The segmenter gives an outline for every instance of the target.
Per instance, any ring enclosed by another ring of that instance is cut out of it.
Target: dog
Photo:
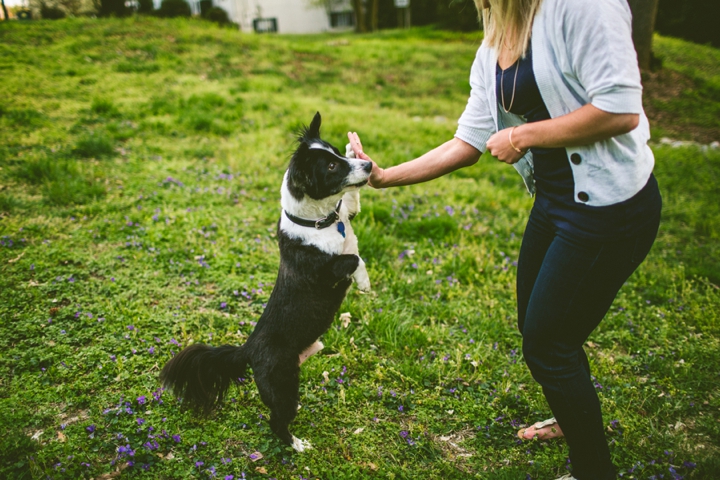
[[[245,376],[246,366],[250,366],[263,403],[272,410],[269,423],[273,432],[284,442],[300,452],[312,447],[310,443],[292,436],[288,428],[298,412],[300,364],[324,347],[318,338],[329,329],[354,279],[360,291],[369,292],[371,287],[365,264],[359,255],[357,239],[350,222],[360,210],[359,190],[367,184],[372,168],[372,162],[355,159],[348,144],[345,157],[333,146],[320,138],[321,115],[317,112],[309,127],[303,128],[298,138],[299,145],[292,156],[281,186],[281,212],[277,233],[280,255],[280,264],[276,283],[264,311],[246,342],[240,346],[227,345],[216,347],[200,344],[190,345],[172,358],[159,374],[162,384],[196,411],[208,413],[221,403],[230,385]]]

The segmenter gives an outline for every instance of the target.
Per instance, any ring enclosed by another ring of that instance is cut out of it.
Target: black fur
[[[303,245],[300,240],[289,237],[278,227],[278,238],[280,253],[280,266],[276,282],[266,308],[246,343],[239,347],[226,345],[216,348],[199,344],[187,347],[166,364],[160,375],[161,382],[195,409],[206,413],[221,402],[231,383],[244,376],[246,365],[250,364],[262,400],[271,410],[270,427],[287,445],[293,442],[288,427],[297,414],[299,391],[299,355],[328,330],[352,282],[351,276],[358,266],[360,258],[355,255],[330,255],[311,245]],[[308,151],[308,146],[319,139],[320,118],[318,113],[310,126],[303,132],[298,149],[291,159],[288,179],[298,195],[321,195],[336,188],[341,183],[334,175],[326,176],[328,159],[321,149]]]
[[[289,175],[290,181],[288,185],[291,194],[299,201],[306,195],[313,199],[322,199],[341,192],[347,185],[344,181],[350,171],[350,167],[336,147],[322,140],[319,136],[321,117],[317,112],[310,126],[303,129],[300,133],[298,138],[299,146],[292,157],[289,168]],[[314,145],[320,145],[332,151],[316,148],[310,148]],[[328,166],[332,164],[336,166],[331,171]],[[372,169],[372,164],[368,161],[368,167]]]

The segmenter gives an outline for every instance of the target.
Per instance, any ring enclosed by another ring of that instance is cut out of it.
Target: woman
[[[607,312],[620,287],[645,258],[657,234],[662,202],[653,172],[654,158],[648,146],[649,126],[642,107],[640,75],[631,36],[631,16],[626,0],[475,0],[486,33],[470,72],[471,94],[453,139],[416,159],[385,170],[375,165],[369,182],[375,189],[424,182],[475,163],[485,149],[500,161],[515,165],[536,197],[523,238],[517,272],[518,326],[523,338],[523,356],[533,376],[539,382],[555,417],[517,433],[524,439],[564,436],[569,446],[573,474],[562,478],[602,480],[616,478],[604,432],[602,414],[582,345]],[[368,160],[356,132],[347,134],[357,157]]]

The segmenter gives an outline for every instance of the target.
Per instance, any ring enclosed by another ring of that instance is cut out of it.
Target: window
[[[253,27],[256,33],[270,33],[277,32],[277,18],[258,18],[253,20]]]
[[[353,27],[355,24],[353,11],[345,11],[341,12],[330,12],[330,23],[332,28]]]

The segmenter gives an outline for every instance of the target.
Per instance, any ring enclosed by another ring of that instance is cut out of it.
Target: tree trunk
[[[355,16],[356,26],[356,32],[363,33],[367,31],[367,27],[366,20],[364,12],[363,4],[363,0],[352,0],[352,3]]]
[[[379,0],[371,0],[371,17],[370,21],[371,25],[371,31],[378,31],[378,22]]]
[[[9,20],[8,12],[6,6],[4,2],[4,0],[0,0],[1,5],[2,3],[2,8],[4,16],[4,20],[7,21]]]
[[[652,56],[652,40],[658,6],[658,0],[627,0],[633,15],[632,24],[633,35],[633,40],[638,57],[638,61],[639,65],[642,70],[649,70],[651,66]]]

